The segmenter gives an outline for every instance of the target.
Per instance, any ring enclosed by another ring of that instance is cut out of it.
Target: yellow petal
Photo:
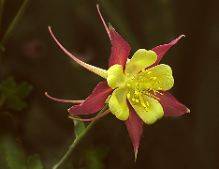
[[[157,57],[156,53],[150,50],[148,51],[144,49],[140,49],[136,51],[133,56],[130,60],[126,65],[125,73],[128,74],[132,74],[132,75],[136,74],[142,70],[152,65],[156,61]]]
[[[171,89],[173,87],[174,83],[174,79],[172,75],[172,71],[170,66],[163,64],[161,64],[147,70],[145,74],[147,83],[145,84],[149,85],[147,87],[153,90],[161,90],[165,91]]]
[[[122,65],[119,65],[117,64],[112,66],[108,69],[107,74],[107,81],[108,85],[112,88],[121,87],[123,85],[124,85],[125,80],[125,76],[123,72],[123,68]]]
[[[151,97],[146,96],[142,96],[142,102],[141,102],[138,104],[134,103],[133,101],[129,100],[132,106],[138,115],[144,122],[144,123],[149,124],[149,125],[154,123],[159,119],[163,117],[164,113],[163,109],[160,103],[156,100]]]
[[[114,114],[118,119],[123,120],[127,120],[129,115],[129,109],[128,109],[126,97],[127,93],[127,89],[123,88],[118,88],[113,91],[112,95],[109,100],[109,108],[113,115]]]

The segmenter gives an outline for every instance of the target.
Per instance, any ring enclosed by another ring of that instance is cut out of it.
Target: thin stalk
[[[79,135],[73,142],[69,147],[67,151],[64,155],[52,168],[53,169],[58,169],[64,162],[65,161],[66,161],[71,154],[72,152],[81,140],[87,133],[95,123],[97,121],[94,121],[90,123],[84,131],[84,132]]]
[[[91,122],[81,134],[77,137],[76,138],[73,142],[69,147],[65,154],[62,157],[52,168],[53,169],[58,169],[69,157],[75,148],[78,144],[84,137],[93,126],[96,122],[98,120],[95,120]],[[104,107],[98,114],[97,116],[101,114],[102,114],[102,111],[103,113],[106,107]]]
[[[29,0],[24,0],[23,4],[21,6],[16,15],[10,24],[7,30],[3,36],[3,37],[0,44],[3,46],[5,45],[5,43],[11,35],[13,32],[15,28],[20,20],[20,19],[23,15],[26,8],[29,2]]]

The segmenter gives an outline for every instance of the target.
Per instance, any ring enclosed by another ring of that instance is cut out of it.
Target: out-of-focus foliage
[[[15,141],[13,139],[11,136],[0,136],[0,164],[1,169],[43,169],[43,166],[41,161],[38,155],[28,156],[25,153],[21,146]]]
[[[36,155],[36,154],[32,156],[30,156],[28,157],[27,162],[27,169],[43,169],[43,165],[39,156],[40,155]]]
[[[106,158],[107,152],[106,148],[100,147],[96,146],[98,147],[91,147],[87,149],[86,150],[84,154],[85,161],[86,165],[86,169],[104,169],[105,167],[103,159]]]
[[[25,155],[22,149],[9,137],[4,136],[6,137],[0,137],[0,145],[1,161],[4,161],[4,165],[3,163],[4,168],[12,169],[16,168],[17,169],[25,169],[26,167],[26,162]]]
[[[26,82],[24,82],[17,84],[14,80],[13,78],[7,78],[7,79],[0,82],[0,107],[2,107],[4,106],[9,109],[12,110],[20,111],[27,106],[27,105],[24,99],[27,97],[32,89],[32,86]]]

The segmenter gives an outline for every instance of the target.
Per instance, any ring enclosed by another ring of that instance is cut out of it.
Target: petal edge
[[[160,99],[159,101],[161,104],[164,110],[164,115],[167,116],[177,117],[183,115],[187,113],[190,113],[190,111],[186,106],[181,103],[172,95],[168,92],[160,92],[163,94],[156,94],[155,96],[159,98]]]
[[[114,90],[110,98],[108,103],[110,111],[120,120],[127,120],[129,115],[129,111],[127,103],[126,94],[127,96],[127,90],[124,88],[118,88]]]
[[[179,36],[175,39],[171,41],[171,42],[167,44],[161,45],[158,46],[153,48],[152,50],[157,53],[158,57],[156,63],[155,61],[154,65],[160,64],[159,63],[168,50],[173,46],[181,39],[184,37],[185,37],[185,35],[181,35]]]
[[[129,112],[129,117],[125,122],[130,138],[134,149],[135,159],[135,160],[137,159],[138,151],[140,143],[141,138],[143,131],[143,123],[142,121],[138,116],[135,111],[131,106],[132,105],[129,105],[129,109],[130,113]]]
[[[95,88],[90,95],[86,98],[84,102],[79,105],[73,106],[70,108],[68,110],[69,113],[75,115],[84,115],[93,114],[100,110],[104,105],[107,98],[112,92],[112,89],[108,86],[106,82],[100,82]]]
[[[100,11],[99,6],[98,4],[97,6],[97,10],[101,20],[104,26],[110,40],[112,46],[111,48],[111,52],[109,62],[109,67],[115,64],[119,64],[123,66],[124,67],[125,65],[130,52],[131,48],[128,42],[118,33],[115,30],[111,25],[109,26],[108,27]]]
[[[111,66],[115,64],[121,64],[124,68],[126,63],[130,52],[131,48],[127,41],[123,39],[121,35],[120,34],[116,32],[114,28],[110,26],[109,29],[111,37],[111,43],[112,47],[111,48],[111,52],[109,62],[109,66]]]

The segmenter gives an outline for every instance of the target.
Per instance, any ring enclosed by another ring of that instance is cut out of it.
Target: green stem
[[[5,44],[5,43],[11,35],[14,29],[17,25],[20,20],[20,19],[24,13],[25,10],[29,2],[29,0],[24,0],[24,1],[20,8],[15,17],[12,21],[3,37],[0,43],[3,47]]]
[[[70,156],[72,152],[81,140],[88,132],[96,122],[96,120],[95,120],[91,122],[81,134],[77,137],[76,138],[73,142],[69,147],[67,151],[64,155],[52,168],[53,169],[57,169],[63,164],[65,160],[67,160],[69,156]]]

